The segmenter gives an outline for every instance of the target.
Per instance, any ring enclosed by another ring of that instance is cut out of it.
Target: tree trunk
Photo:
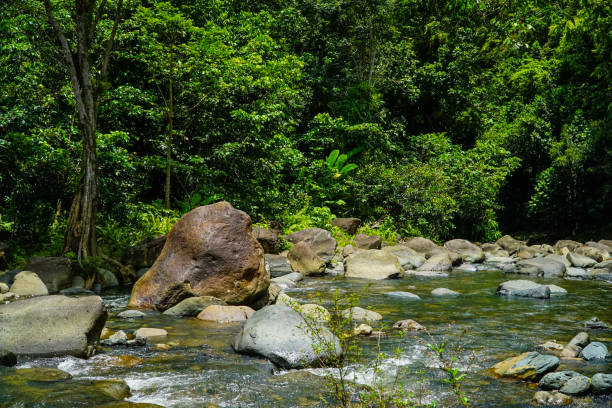
[[[169,98],[168,121],[168,128],[166,144],[166,161],[167,159],[166,168],[165,193],[165,209],[170,209],[171,177],[172,142],[173,130],[174,104],[173,95],[173,81],[171,75],[169,82]]]

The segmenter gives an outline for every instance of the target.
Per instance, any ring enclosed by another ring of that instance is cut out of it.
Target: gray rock
[[[271,254],[264,254],[266,265],[271,277],[274,278],[280,276],[285,275],[292,272],[291,266],[286,256]]]
[[[594,269],[588,273],[588,275],[589,279],[599,280],[601,281],[612,282],[612,269]]]
[[[128,338],[126,334],[123,330],[120,330],[112,335],[108,338],[100,341],[100,344],[107,346],[127,345]]]
[[[525,380],[536,381],[549,372],[553,371],[558,367],[560,360],[555,356],[549,355],[545,355],[535,352],[527,352],[515,357],[503,361],[492,367],[493,372],[499,376],[520,378]]]
[[[425,257],[416,253],[417,252],[408,247],[403,245],[396,245],[392,246],[387,246],[382,248],[383,251],[391,253],[397,257],[400,264],[403,269],[408,270],[414,269],[418,268],[423,265],[425,261]]]
[[[296,283],[302,280],[304,276],[301,273],[297,272],[294,272],[281,276],[281,278],[289,280],[295,283]]]
[[[600,320],[596,317],[593,317],[583,322],[582,321],[582,326],[588,329],[610,329],[611,327],[609,324]]]
[[[401,320],[396,322],[393,326],[393,328],[398,330],[405,331],[418,331],[425,330],[425,327],[420,324],[412,319],[404,319],[406,320]]]
[[[116,316],[123,319],[139,318],[143,318],[146,314],[138,310],[124,310],[126,311],[121,312]]]
[[[439,248],[434,242],[428,239],[420,237],[414,237],[405,243],[405,245],[412,249],[420,254],[425,254],[431,251],[431,250]]]
[[[287,257],[291,266],[291,269],[295,272],[299,272],[306,276],[315,275],[321,275],[325,271],[326,261],[322,258],[318,256],[311,244],[305,241],[300,241],[293,245],[289,252]]]
[[[505,282],[499,285],[496,292],[498,295],[511,296],[526,297],[542,299],[546,299],[550,298],[550,289],[545,285],[541,285],[531,281],[525,280],[514,280]]]
[[[553,284],[547,284],[549,285],[545,285],[550,289],[550,292],[551,296],[556,295],[556,296],[565,295],[568,293],[566,289],[563,288]]]
[[[597,263],[596,261],[588,257],[570,252],[566,256],[567,260],[572,264],[570,265],[579,268],[587,268],[591,267]]]
[[[0,282],[0,294],[3,294],[9,291],[9,287],[8,284],[4,283],[5,282]]]
[[[343,276],[345,273],[344,266],[343,262],[332,262],[329,267],[326,268],[325,272],[327,275],[334,276]]]
[[[346,319],[350,319],[354,321],[362,321],[373,322],[377,321],[382,320],[382,315],[374,311],[365,309],[360,307],[351,307],[353,308],[346,309],[341,312],[341,316]]]
[[[207,307],[211,305],[226,305],[226,303],[220,299],[210,296],[203,296],[199,297],[191,297],[183,300],[171,308],[164,311],[162,314],[174,316],[189,316],[194,317],[196,316]]]
[[[336,218],[331,220],[331,225],[338,227],[342,230],[350,235],[356,234],[357,230],[361,224],[361,220],[358,218]]]
[[[52,295],[32,298],[14,302],[0,306],[0,314],[2,321],[0,328],[0,343],[4,349],[17,355],[40,356],[57,356],[72,355],[78,357],[88,357],[92,355],[107,318],[107,315],[101,297],[93,296],[75,298],[58,295]]]
[[[582,246],[582,243],[576,241],[570,240],[559,240],[554,244],[553,248],[558,251],[562,249],[562,248],[566,248],[570,251],[574,251],[578,247]]]
[[[339,357],[342,353],[339,340],[325,327],[317,327],[317,334],[309,333],[304,318],[292,308],[282,305],[271,305],[257,311],[246,321],[233,343],[234,350],[239,353],[260,355],[269,359],[279,366],[286,368],[300,368],[317,364],[322,360]]]
[[[574,376],[567,381],[559,391],[564,394],[569,395],[582,395],[587,393],[591,387],[591,383],[589,378],[583,375],[579,374]]]
[[[581,255],[592,258],[598,262],[601,262],[611,258],[611,256],[609,251],[597,248],[586,246],[583,246],[576,248],[574,252]]]
[[[482,262],[485,258],[483,250],[479,247],[468,241],[463,239],[454,239],[446,242],[444,245],[446,249],[459,255],[463,262],[476,263]]]
[[[396,297],[401,298],[407,300],[421,300],[421,298],[417,295],[410,292],[404,291],[393,291],[391,292],[385,293],[386,296]]]
[[[600,342],[591,342],[585,347],[584,347],[579,356],[583,358],[588,361],[593,360],[600,359],[604,359],[610,356],[610,354],[607,349],[606,345]]]
[[[579,373],[572,371],[558,371],[556,372],[551,372],[542,377],[539,383],[540,388],[547,390],[559,390],[572,378],[580,375]]]
[[[100,284],[103,289],[119,286],[119,282],[117,278],[113,272],[109,270],[103,268],[99,268],[97,272],[97,280]]]
[[[526,245],[524,241],[520,241],[508,235],[506,235],[496,241],[496,244],[506,251],[510,254],[517,252],[522,245]]]
[[[606,260],[595,264],[593,267],[595,269],[612,269],[612,260]]]
[[[334,255],[337,245],[336,240],[331,236],[330,232],[320,228],[311,228],[295,232],[286,236],[287,241],[296,244],[301,241],[305,241],[311,245],[317,255],[322,258],[326,262],[330,262]]]
[[[477,266],[472,264],[463,264],[453,269],[454,271],[465,272],[477,272],[478,270]]]
[[[372,236],[365,234],[357,234],[353,240],[356,247],[360,249],[381,249],[382,239],[379,235]]]
[[[73,278],[71,287],[77,287],[84,288],[85,286],[85,280],[82,276],[78,275],[75,275]]]
[[[360,251],[352,255],[345,259],[345,276],[348,277],[368,279],[378,280],[402,277],[404,275],[404,271],[395,255],[381,250],[369,250],[367,251]]]
[[[297,286],[296,282],[285,277],[278,277],[271,280],[271,283],[274,283],[284,290],[287,289],[295,288]]]
[[[15,276],[14,282],[9,291],[20,296],[44,296],[49,294],[46,286],[36,273],[25,270]]]
[[[406,271],[406,274],[409,275],[418,277],[429,278],[444,278],[449,276],[448,272],[440,271],[418,270],[414,271],[410,270],[411,271]]]
[[[572,267],[572,263],[568,260],[567,255],[566,255],[549,254],[542,258],[544,259],[548,259],[556,261],[563,264],[566,268],[571,267]]]
[[[571,397],[556,391],[551,392],[545,391],[537,391],[534,395],[533,399],[533,403],[537,405],[551,405],[555,406],[560,405],[569,405],[574,401]]]
[[[571,268],[566,268],[566,272],[565,273],[564,278],[567,279],[581,280],[590,279],[585,269],[573,267],[569,267]]]
[[[553,259],[551,259],[544,257],[546,258],[538,258],[522,260],[516,263],[516,268],[514,272],[518,274],[523,274],[532,276],[552,278],[553,277],[561,277],[564,275],[566,268],[564,264]]]
[[[612,374],[598,373],[593,376],[591,380],[592,390],[594,394],[612,394]]]
[[[563,349],[560,353],[561,357],[569,358],[573,358],[577,357],[585,346],[589,343],[590,339],[589,334],[585,332],[580,332],[572,338],[570,342]]]
[[[82,287],[72,287],[70,288],[61,290],[59,293],[66,296],[88,296],[95,295],[95,293]]]
[[[56,293],[60,290],[68,288],[72,286],[72,280],[74,275],[71,261],[67,258],[63,257],[32,257],[24,269],[30,271],[35,272],[44,283],[50,293]]]
[[[437,296],[456,296],[460,295],[460,293],[446,288],[437,288],[431,291],[432,295]]]
[[[452,262],[448,254],[442,253],[438,253],[428,258],[422,266],[417,269],[420,271],[432,271],[447,272],[452,269]]]

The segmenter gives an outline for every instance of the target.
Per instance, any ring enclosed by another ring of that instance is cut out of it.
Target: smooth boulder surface
[[[501,283],[497,289],[496,294],[504,296],[509,296],[526,297],[542,299],[546,299],[550,298],[550,288],[545,285],[543,285],[527,280],[513,280]]]
[[[420,255],[412,249],[404,245],[395,245],[391,246],[386,246],[381,249],[384,251],[390,253],[396,256],[400,264],[403,269],[408,270],[416,269],[423,265],[426,260],[424,256]]]
[[[20,296],[45,296],[49,294],[46,286],[36,273],[25,270],[15,276],[15,279],[9,291]]]
[[[564,347],[560,354],[562,358],[563,357],[568,358],[573,358],[577,357],[585,346],[589,343],[590,339],[588,332],[580,332],[572,338],[568,344]]]
[[[482,262],[485,258],[483,250],[469,241],[464,239],[454,239],[446,242],[444,246],[446,249],[459,255],[463,262],[476,263]]]
[[[579,355],[579,356],[588,361],[595,360],[602,360],[611,356],[605,344],[598,342],[590,342],[587,346],[583,348]]]
[[[196,208],[183,216],[173,227],[168,235],[164,248],[152,267],[134,285],[128,306],[143,308],[154,308],[163,311],[192,296],[214,296],[230,304],[253,304],[266,295],[269,284],[269,275],[265,268],[262,247],[251,232],[251,219],[247,214],[234,208],[228,202],[220,202],[215,204]]]
[[[112,271],[103,268],[99,268],[97,272],[97,282],[100,283],[102,289],[119,286],[120,283],[115,275]]]
[[[331,261],[334,256],[337,245],[336,240],[332,237],[330,232],[320,228],[311,228],[295,232],[286,236],[286,240],[293,244],[297,244],[298,242],[305,241],[311,245],[317,255],[323,259],[326,263]]]
[[[271,278],[273,278],[287,274],[292,272],[291,266],[286,256],[273,254],[264,254],[266,266]]]
[[[219,323],[232,323],[245,321],[256,312],[253,309],[247,306],[235,306],[211,305],[204,309],[197,317],[199,320],[209,321]]]
[[[518,356],[507,359],[493,366],[492,370],[495,375],[502,377],[512,377],[532,381],[536,381],[547,373],[555,370],[558,366],[560,361],[556,356],[549,355],[545,355],[535,352],[527,352]]]
[[[534,394],[533,401],[534,405],[543,405],[547,406],[551,405],[553,406],[566,405],[570,405],[574,400],[569,396],[556,391],[549,392],[547,391],[538,391]]]
[[[342,353],[339,340],[326,328],[322,326],[317,326],[317,334],[309,333],[304,318],[290,307],[282,305],[269,305],[256,312],[247,320],[234,340],[233,347],[237,353],[260,355],[267,358],[277,365],[284,368],[301,368],[307,366],[318,365],[320,361],[333,357],[339,357]],[[315,349],[321,348],[318,354]]]
[[[258,226],[253,226],[253,234],[263,248],[265,254],[277,254],[281,243],[281,234],[280,230],[271,228],[267,228]]]
[[[350,235],[356,234],[357,230],[361,224],[361,219],[352,217],[354,218],[335,218],[331,220],[331,225],[339,228]]]
[[[586,270],[582,268],[570,267],[571,268],[566,268],[566,273],[565,271],[564,277],[565,279],[584,280],[589,278],[588,274]]]
[[[425,263],[416,270],[420,271],[447,272],[452,270],[452,261],[448,255],[448,254],[440,252],[435,254],[425,261]]]
[[[594,394],[612,394],[612,374],[598,373],[593,376],[591,380],[592,390]]]
[[[380,236],[376,235],[373,236],[365,234],[358,234],[354,237],[353,241],[356,247],[360,249],[380,249],[382,244],[382,239]]]
[[[134,336],[138,339],[147,339],[161,337],[165,337],[169,334],[168,333],[165,329],[155,328],[151,328],[143,327],[138,329],[134,332]]]
[[[432,295],[440,297],[445,296],[456,296],[460,295],[460,293],[446,288],[436,288],[431,291]]]
[[[76,298],[59,295],[51,295],[21,300],[0,306],[1,323],[0,328],[0,343],[1,347],[17,355],[38,356],[58,356],[71,355],[84,358],[91,356],[95,350],[95,345],[98,340],[107,318],[107,314],[101,298],[97,296],[80,297]]]
[[[353,320],[354,321],[362,321],[373,322],[382,320],[382,315],[374,311],[365,309],[360,307],[351,307],[353,308],[346,309],[341,312],[341,316],[344,318]]]
[[[401,298],[407,300],[421,300],[421,298],[417,295],[413,293],[405,291],[391,291],[393,292],[388,292],[384,294],[387,296],[396,297]]]
[[[572,266],[580,268],[588,268],[593,266],[597,263],[594,259],[578,254],[570,252],[566,256],[568,260],[572,265]]]
[[[24,270],[35,272],[44,283],[47,288],[49,293],[56,293],[63,289],[66,289],[72,286],[72,280],[74,275],[73,270],[72,263],[68,258],[62,257],[32,257],[24,268]]]
[[[403,320],[397,321],[393,326],[393,328],[398,330],[405,331],[418,331],[425,330],[425,327],[420,324],[412,319],[405,319]]]
[[[300,241],[292,246],[287,256],[293,272],[298,272],[306,276],[316,275],[320,275],[324,273],[326,265],[326,263],[322,258],[318,256],[313,247],[307,241]]]
[[[550,292],[551,296],[557,296],[564,295],[568,293],[567,290],[559,286],[552,284],[547,284],[549,285],[545,285],[550,289]]]
[[[549,278],[556,277],[562,277],[566,271],[566,267],[564,264],[553,259],[541,258],[530,259],[522,260],[516,263],[516,267],[514,273],[540,277],[545,277]]]
[[[603,261],[611,258],[611,255],[609,251],[603,249],[586,246],[582,246],[575,249],[574,253],[581,255],[591,258],[598,262],[602,262]]]
[[[345,259],[345,276],[348,277],[368,279],[378,280],[402,277],[404,274],[404,270],[401,266],[396,256],[382,250],[370,250],[366,251],[360,251],[353,255]]]
[[[506,235],[496,241],[496,244],[500,247],[505,250],[510,254],[512,254],[518,251],[520,247],[526,244],[526,242],[517,240],[509,235]]]
[[[581,375],[574,371],[557,371],[555,372],[551,372],[547,374],[540,379],[539,384],[540,388],[547,390],[558,390],[562,388],[569,380],[575,377]]]
[[[422,237],[414,237],[406,242],[405,245],[412,249],[420,254],[425,254],[437,248],[439,248],[437,244],[430,240]]]
[[[567,381],[559,391],[564,394],[574,396],[587,394],[591,387],[591,383],[589,378],[583,375],[578,374]]]
[[[167,315],[176,316],[188,316],[195,317],[203,310],[207,307],[213,305],[225,305],[225,302],[217,298],[210,296],[202,296],[200,297],[195,297],[187,298],[171,308],[164,311],[163,314]]]

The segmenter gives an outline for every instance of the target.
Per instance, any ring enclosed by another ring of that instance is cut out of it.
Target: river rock
[[[610,356],[610,354],[607,349],[606,345],[600,342],[590,342],[587,346],[583,348],[578,356],[588,361],[595,360],[602,360]]]
[[[391,253],[397,257],[400,264],[403,269],[415,269],[423,265],[425,261],[425,257],[416,253],[413,249],[403,245],[395,245],[391,246],[386,246],[381,249],[386,252]]]
[[[500,284],[496,293],[499,295],[510,296],[527,297],[543,299],[547,299],[550,298],[550,289],[545,285],[538,284],[534,282],[526,280],[512,280]]]
[[[522,245],[519,249],[516,254],[516,256],[522,259],[530,259],[534,258],[536,253],[535,249],[532,248],[524,245]]]
[[[307,241],[300,241],[292,246],[288,254],[288,258],[291,268],[295,272],[299,272],[306,276],[317,275],[323,274],[325,270],[326,262],[316,254],[312,246]]]
[[[24,268],[24,270],[35,272],[44,283],[49,293],[56,293],[60,290],[68,288],[72,286],[73,272],[72,262],[68,258],[62,257],[32,257]]]
[[[382,242],[382,238],[377,235],[372,236],[365,234],[358,234],[354,237],[353,241],[356,247],[360,249],[380,249]]]
[[[597,317],[593,317],[581,323],[581,325],[584,327],[588,329],[611,329],[612,327],[611,325],[598,319]]]
[[[134,285],[129,303],[130,307],[154,308],[163,312],[188,297],[197,296],[214,296],[230,304],[253,304],[266,295],[269,284],[269,275],[265,268],[262,248],[251,232],[251,220],[247,214],[233,208],[227,201],[196,208],[179,219],[168,235],[164,248],[152,267]]]
[[[545,285],[550,289],[550,292],[551,296],[557,295],[556,296],[562,295],[566,295],[568,293],[567,290],[559,286],[552,284],[547,284],[549,285]]]
[[[565,254],[566,255],[549,254],[542,258],[545,259],[549,259],[563,264],[567,268],[572,266],[571,262],[568,260],[567,256],[569,253]]]
[[[585,346],[589,343],[590,339],[589,334],[585,332],[580,332],[572,338],[570,342],[563,349],[560,353],[561,357],[568,358],[576,358],[580,353]]]
[[[395,255],[381,250],[369,250],[367,251],[361,251],[345,259],[345,276],[355,278],[371,279],[376,280],[396,278],[404,276],[404,271]]]
[[[544,258],[536,258],[532,259],[522,260],[516,263],[515,273],[548,278],[557,277],[561,277],[564,275],[566,268],[564,264],[556,260]]]
[[[540,379],[539,384],[540,388],[547,390],[558,390],[562,388],[569,380],[577,376],[580,376],[580,374],[574,371],[558,371],[554,372],[551,372],[547,374]]]
[[[597,262],[601,262],[605,260],[610,259],[611,255],[609,251],[598,248],[591,247],[587,246],[581,246],[574,250],[575,253],[581,255],[591,258]]]
[[[551,353],[557,355],[559,355],[562,350],[565,349],[563,345],[554,340],[547,340],[547,341],[537,346],[536,347],[536,351],[544,353]]]
[[[388,296],[400,298],[404,300],[421,300],[421,298],[417,295],[413,293],[405,291],[391,291],[393,292],[388,292],[384,295]]]
[[[117,278],[113,272],[109,270],[100,267],[97,271],[97,282],[100,283],[102,289],[119,286],[119,282]]]
[[[0,345],[5,349],[17,355],[40,356],[56,356],[71,355],[85,358],[92,355],[107,318],[107,314],[101,298],[97,296],[92,296],[75,298],[57,295],[32,298],[0,305],[0,314],[2,321],[0,328]]]
[[[570,405],[574,400],[569,396],[555,391],[551,392],[545,391],[537,391],[534,395],[533,402],[538,405],[543,405],[547,406],[551,405],[555,406],[560,405]]]
[[[252,230],[253,234],[262,247],[265,254],[278,254],[281,242],[281,232],[277,229],[267,228],[259,226],[253,226]]]
[[[122,330],[119,330],[119,331],[111,335],[107,338],[100,341],[100,345],[101,344],[105,346],[114,346],[123,345],[127,344],[128,338],[127,334]]]
[[[210,296],[202,296],[200,297],[195,297],[187,298],[171,308],[164,311],[162,314],[174,316],[187,316],[194,317],[207,307],[211,305],[226,305],[226,303],[220,299]]]
[[[245,321],[252,316],[255,312],[253,309],[247,306],[234,306],[214,305],[210,305],[203,310],[197,317],[199,320],[210,321],[218,323],[228,323],[241,322]]]
[[[306,322],[302,316],[290,307],[282,305],[271,305],[263,308],[256,312],[247,320],[234,340],[233,347],[237,353],[260,355],[269,359],[276,364],[284,368],[300,368],[317,364],[322,360],[340,357],[342,353],[339,340],[327,328],[320,326],[315,327],[316,333],[309,332]]]
[[[333,258],[337,245],[336,240],[332,237],[330,232],[320,228],[311,228],[295,232],[286,236],[286,240],[293,244],[303,241],[311,245],[317,255],[327,263]]]
[[[609,282],[612,282],[612,268],[610,269],[594,269],[587,273],[588,278],[591,279]]]
[[[587,246],[592,247],[607,251],[611,253],[612,253],[612,247],[601,243],[599,242],[589,241],[584,244]]]
[[[61,290],[59,293],[62,295],[69,296],[88,296],[95,295],[95,293],[82,287],[72,287],[70,288]]]
[[[496,241],[496,244],[506,251],[510,254],[512,254],[518,251],[520,247],[526,244],[526,242],[517,240],[509,235],[506,235]]]
[[[591,387],[591,383],[589,378],[583,375],[579,374],[574,376],[567,381],[559,391],[564,394],[574,396],[587,394]]]
[[[563,278],[568,279],[580,280],[589,279],[589,277],[586,270],[581,268],[571,267],[570,268],[566,268],[566,271]]]
[[[362,323],[352,329],[352,334],[355,336],[367,336],[371,335],[373,331],[372,327],[366,324]]]
[[[121,262],[123,265],[132,267],[135,271],[144,268],[148,268],[153,265],[160,254],[166,242],[167,236],[163,235],[152,238],[148,238],[142,241],[137,246],[131,246],[126,249],[121,257]]]
[[[438,253],[428,258],[422,266],[417,269],[420,271],[432,271],[447,272],[452,270],[452,262],[448,254],[442,253]]]
[[[495,375],[502,377],[512,377],[532,381],[536,381],[547,373],[556,369],[559,364],[559,358],[551,355],[545,355],[535,352],[527,352],[518,356],[507,359],[493,366],[492,370]]]
[[[592,390],[594,394],[601,394],[605,395],[608,394],[612,394],[612,374],[598,373],[593,376],[591,380]]]
[[[339,228],[350,235],[356,234],[357,230],[361,224],[361,220],[358,218],[335,218],[331,220],[331,225]]]
[[[417,322],[411,319],[406,319],[398,321],[393,325],[393,328],[398,330],[405,331],[417,331],[426,330],[424,329],[426,328]]]
[[[134,336],[137,338],[147,339],[161,337],[165,337],[169,334],[168,333],[165,329],[155,328],[151,328],[143,327],[138,329],[134,332]]]
[[[481,248],[468,241],[464,239],[454,239],[446,242],[444,246],[446,249],[459,255],[463,262],[476,263],[482,262],[484,259],[484,253]]]
[[[606,260],[595,264],[593,267],[595,269],[612,269],[612,260]]]
[[[319,322],[326,322],[330,320],[331,316],[328,310],[323,307],[323,306],[315,304],[303,304],[298,306],[298,311],[303,317]]]
[[[354,321],[359,321],[374,322],[382,320],[382,315],[374,311],[365,309],[360,307],[351,307],[353,308],[346,309],[341,312],[341,316],[346,319],[350,319]]]
[[[14,282],[9,290],[19,296],[45,296],[49,294],[46,286],[36,273],[25,270],[15,276]]]
[[[460,293],[446,288],[437,288],[431,291],[432,295],[440,297],[443,296],[456,296],[460,295]]]
[[[118,313],[117,317],[123,319],[144,318],[146,314],[141,311],[137,310],[126,310],[119,313]]]
[[[597,263],[596,261],[591,258],[578,254],[570,252],[566,255],[567,259],[571,264],[572,266],[580,268],[587,268],[591,267]]]
[[[5,282],[0,282],[0,294],[3,294],[8,292],[9,291],[9,287],[8,284],[4,283]]]
[[[292,272],[291,266],[286,256],[279,255],[273,254],[264,254],[265,262],[269,273],[272,278],[278,277]]]
[[[420,254],[425,254],[429,252],[434,249],[439,248],[437,244],[430,240],[425,238],[419,237],[413,237],[404,244],[415,251]]]
[[[472,272],[470,273],[476,272],[479,270],[477,266],[472,264],[462,264],[452,270],[462,272]]]

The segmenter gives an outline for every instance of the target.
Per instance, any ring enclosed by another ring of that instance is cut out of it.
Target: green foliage
[[[283,214],[280,221],[281,221],[285,233],[289,234],[303,229],[316,227],[331,230],[331,220],[334,218],[329,207],[313,207],[308,204],[296,212],[291,212]]]

